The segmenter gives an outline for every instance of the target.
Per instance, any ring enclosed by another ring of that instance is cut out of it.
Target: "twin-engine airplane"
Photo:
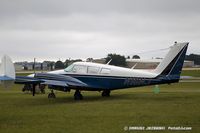
[[[187,49],[189,42],[179,43],[175,43],[166,56],[162,61],[157,67],[156,69],[150,71],[146,70],[138,70],[120,67],[110,65],[106,64],[102,64],[87,62],[76,62],[66,68],[67,69],[53,71],[45,73],[38,73],[30,75],[26,77],[20,76],[15,76],[15,71],[14,66],[11,60],[7,55],[2,58],[2,62],[0,70],[0,79],[5,81],[12,80],[17,84],[24,84],[32,87],[33,97],[35,94],[35,89],[37,85],[48,85],[48,88],[52,90],[48,97],[51,98],[55,98],[55,93],[54,95],[53,90],[57,90],[66,92],[72,90],[70,89],[75,89],[74,98],[75,100],[79,100],[84,99],[80,91],[84,90],[89,91],[102,91],[102,96],[106,97],[110,96],[110,92],[113,90],[129,88],[142,86],[162,84],[168,84],[178,82],[180,78],[180,75],[185,57]]]

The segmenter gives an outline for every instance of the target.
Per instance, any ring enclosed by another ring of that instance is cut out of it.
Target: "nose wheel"
[[[48,98],[50,99],[51,98],[56,98],[56,96],[54,92],[53,91],[53,90],[50,91],[52,92],[48,94]]]
[[[83,97],[79,90],[76,90],[74,94],[74,100],[82,100],[83,98]]]

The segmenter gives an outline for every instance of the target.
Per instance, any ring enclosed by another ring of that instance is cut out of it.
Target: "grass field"
[[[124,131],[124,126],[166,126],[164,127],[173,126],[187,126],[192,127],[192,131],[182,131],[183,132],[193,132],[197,133],[200,132],[200,83],[177,83],[179,84],[167,85],[160,85],[160,94],[153,94],[153,86],[143,87],[142,88],[113,91],[110,98],[104,98],[100,96],[100,93],[96,92],[82,92],[84,99],[83,101],[73,101],[73,92],[70,93],[56,92],[57,98],[55,99],[48,99],[46,94],[39,94],[34,97],[29,94],[25,94],[21,92],[21,85],[14,85],[11,90],[6,90],[0,87],[0,132],[7,133],[35,133],[37,132],[48,133],[117,133],[136,132],[134,131]],[[172,131],[176,133],[181,132],[181,131]],[[171,132],[166,130],[163,132]],[[151,131],[155,133],[159,131]],[[146,131],[139,131],[140,133]]]
[[[187,76],[200,77],[200,70],[199,69],[197,70],[183,70],[181,74],[183,75],[181,76]]]

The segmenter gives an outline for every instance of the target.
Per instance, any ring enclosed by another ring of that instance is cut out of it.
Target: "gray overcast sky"
[[[164,48],[168,47],[174,43],[174,41],[182,42],[186,41],[190,42],[188,54],[193,53],[200,54],[200,0],[0,0],[0,57],[4,54],[10,55],[13,60],[18,61],[27,60],[32,61],[35,56],[39,61],[44,60],[58,60],[59,58],[64,61],[67,58],[86,58],[90,57],[97,58],[105,57],[109,53],[116,53],[124,55],[131,55],[145,51]],[[155,55],[151,53],[140,55],[145,58],[150,58],[153,56],[164,56],[164,52],[160,52],[159,54]]]

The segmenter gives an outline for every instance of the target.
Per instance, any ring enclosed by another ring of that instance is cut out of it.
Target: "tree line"
[[[125,57],[125,56],[118,54],[113,53],[115,54],[113,54],[111,53],[107,55],[108,56],[104,58],[105,60],[104,64],[105,63],[108,63],[108,61],[110,65],[120,66],[125,67],[127,66],[126,61],[126,59],[130,59],[130,56]],[[50,62],[49,64],[51,68],[52,71],[53,67],[52,67],[53,65],[55,69],[61,69],[65,68],[75,62],[82,61],[81,59],[72,60],[68,59],[64,62],[60,61],[61,60],[54,62]],[[137,55],[133,55],[132,58],[133,59],[139,59],[141,58]],[[92,62],[93,60],[93,58],[87,58],[87,60],[85,61]]]
[[[127,66],[126,61],[126,59],[140,59],[140,56],[136,55],[131,56],[133,57],[128,56],[126,57],[123,55],[110,53],[110,54],[106,55],[108,56],[104,58],[105,60],[105,64],[109,62],[110,65],[121,66],[121,67],[125,67]],[[66,59],[65,62],[60,61],[60,60],[55,62],[49,61],[48,64],[48,68],[50,68],[50,70],[57,69],[63,69],[67,67],[73,63],[75,62],[82,61],[81,59],[69,60],[71,59]],[[185,59],[190,61],[194,61],[195,66],[196,65],[200,65],[200,55],[194,54],[189,54],[191,55],[186,55],[186,58]],[[88,62],[92,62],[93,60],[93,58],[88,58],[87,60]],[[42,70],[42,65],[41,68]]]

